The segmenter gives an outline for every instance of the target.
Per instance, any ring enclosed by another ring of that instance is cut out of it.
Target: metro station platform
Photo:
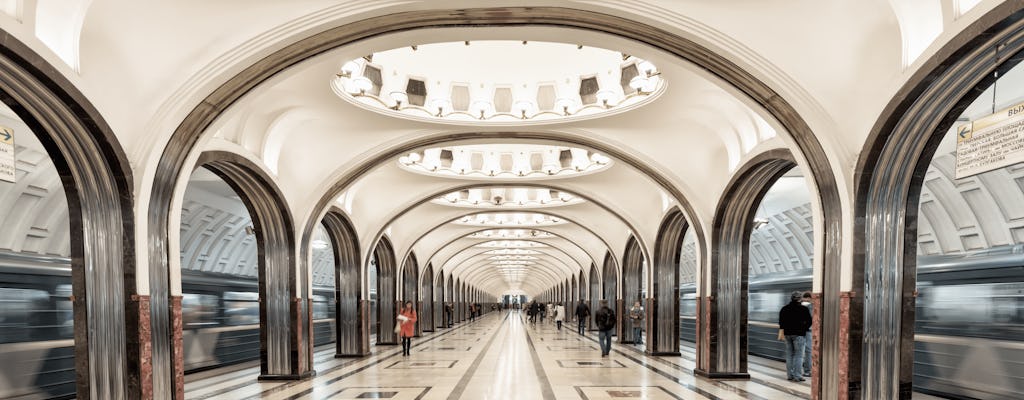
[[[692,372],[695,357],[691,349],[684,348],[681,357],[646,356],[637,346],[614,343],[610,357],[600,357],[596,332],[582,337],[574,332],[575,323],[566,323],[560,332],[552,322],[530,324],[523,313],[513,311],[492,314],[414,339],[412,357],[402,357],[400,346],[373,346],[373,355],[359,359],[334,359],[332,349],[318,351],[315,356],[317,376],[307,381],[277,382],[257,382],[258,365],[250,364],[187,375],[186,398],[193,399],[347,399],[380,398],[407,400],[418,399],[618,399],[809,399],[809,383],[786,382],[782,363],[761,358],[751,358],[750,380],[714,381],[695,376]],[[932,398],[915,393],[915,398]]]

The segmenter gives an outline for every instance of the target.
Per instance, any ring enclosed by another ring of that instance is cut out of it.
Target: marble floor
[[[187,375],[186,397],[190,399],[391,399],[399,400],[430,399],[575,399],[594,400],[617,399],[808,399],[809,383],[787,382],[781,363],[762,359],[751,360],[749,381],[711,381],[693,375],[694,355],[685,349],[681,357],[647,357],[638,347],[615,343],[609,357],[600,357],[596,333],[581,337],[568,325],[560,331],[551,323],[531,324],[518,312],[495,313],[414,339],[412,356],[403,358],[400,346],[374,346],[374,355],[358,359],[334,359],[332,348],[316,352],[317,377],[297,382],[257,382],[258,365],[252,363]]]

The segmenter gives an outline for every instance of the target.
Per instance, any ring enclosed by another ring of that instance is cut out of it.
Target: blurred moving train
[[[955,399],[1020,399],[1024,389],[1024,245],[1011,245],[954,255],[922,256],[918,258],[914,368],[914,391]],[[809,290],[812,285],[808,270],[797,274],[787,273],[758,276],[749,282],[748,335],[750,354],[784,361],[784,344],[777,339],[779,310],[788,302],[790,293]],[[694,285],[681,286],[681,337],[692,344],[695,339],[696,297]]]
[[[74,398],[75,394],[73,340],[73,315],[70,301],[71,283],[69,260],[65,258],[26,255],[14,253],[0,253],[0,369],[0,399]],[[183,290],[182,307],[184,360],[186,373],[259,359],[259,311],[257,282],[238,277],[183,271]],[[318,346],[334,342],[334,288],[313,287],[314,344]]]

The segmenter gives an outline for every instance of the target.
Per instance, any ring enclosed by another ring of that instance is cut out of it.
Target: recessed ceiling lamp
[[[474,41],[472,47],[462,43],[439,43],[401,47],[345,62],[330,85],[341,98],[377,111],[408,118],[469,123],[513,123],[564,119],[578,116],[599,115],[610,110],[625,109],[647,102],[663,89],[664,82],[657,67],[650,62],[622,52],[570,44],[530,41]],[[470,63],[457,63],[452,60],[475,60]]]
[[[483,253],[489,255],[517,255],[521,256],[526,255],[541,255],[542,253],[536,250],[522,249],[498,249],[496,250],[490,250]]]
[[[506,227],[547,226],[567,223],[566,221],[560,218],[546,214],[538,213],[481,213],[464,216],[452,222],[459,225],[483,226]]]
[[[523,240],[496,240],[482,243],[475,245],[475,247],[494,248],[502,248],[506,249],[521,248],[534,248],[547,247],[547,245],[539,242]]]
[[[608,168],[613,161],[607,156],[580,148],[544,145],[493,144],[489,145],[471,145],[430,148],[420,151],[413,152],[398,158],[399,166],[406,170],[422,174],[467,179],[485,180],[494,178],[513,179],[560,178],[592,173]]]
[[[497,261],[504,260],[538,260],[539,258],[535,256],[527,255],[498,255],[487,258],[489,260],[493,260]],[[493,252],[492,250],[487,253]],[[536,251],[532,251],[536,253]]]
[[[533,265],[536,263],[532,261],[509,260],[505,260],[503,261],[497,261],[490,263],[493,265]]]
[[[473,233],[467,236],[468,238],[479,239],[521,239],[525,238],[536,239],[543,239],[552,238],[556,235],[543,231],[519,229],[499,229],[495,230],[489,230]]]
[[[472,188],[446,194],[431,201],[437,204],[468,208],[543,208],[570,205],[582,203],[584,200],[567,192],[546,188],[508,187],[490,187],[488,188]]]

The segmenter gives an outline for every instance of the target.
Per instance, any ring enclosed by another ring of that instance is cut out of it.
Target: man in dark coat
[[[595,315],[595,323],[599,331],[599,345],[600,343],[602,357],[607,356],[610,352],[613,332],[616,322],[615,312],[609,308],[607,300],[601,300],[599,309]]]
[[[785,352],[788,380],[799,382],[805,381],[802,375],[804,346],[806,335],[812,325],[812,318],[809,310],[801,302],[803,293],[798,291],[791,294],[790,302],[779,311],[779,339],[786,341],[786,348]]]
[[[575,315],[577,319],[578,325],[578,332],[580,335],[584,335],[587,321],[590,315],[590,310],[585,302],[581,301],[577,306],[575,310]]]

